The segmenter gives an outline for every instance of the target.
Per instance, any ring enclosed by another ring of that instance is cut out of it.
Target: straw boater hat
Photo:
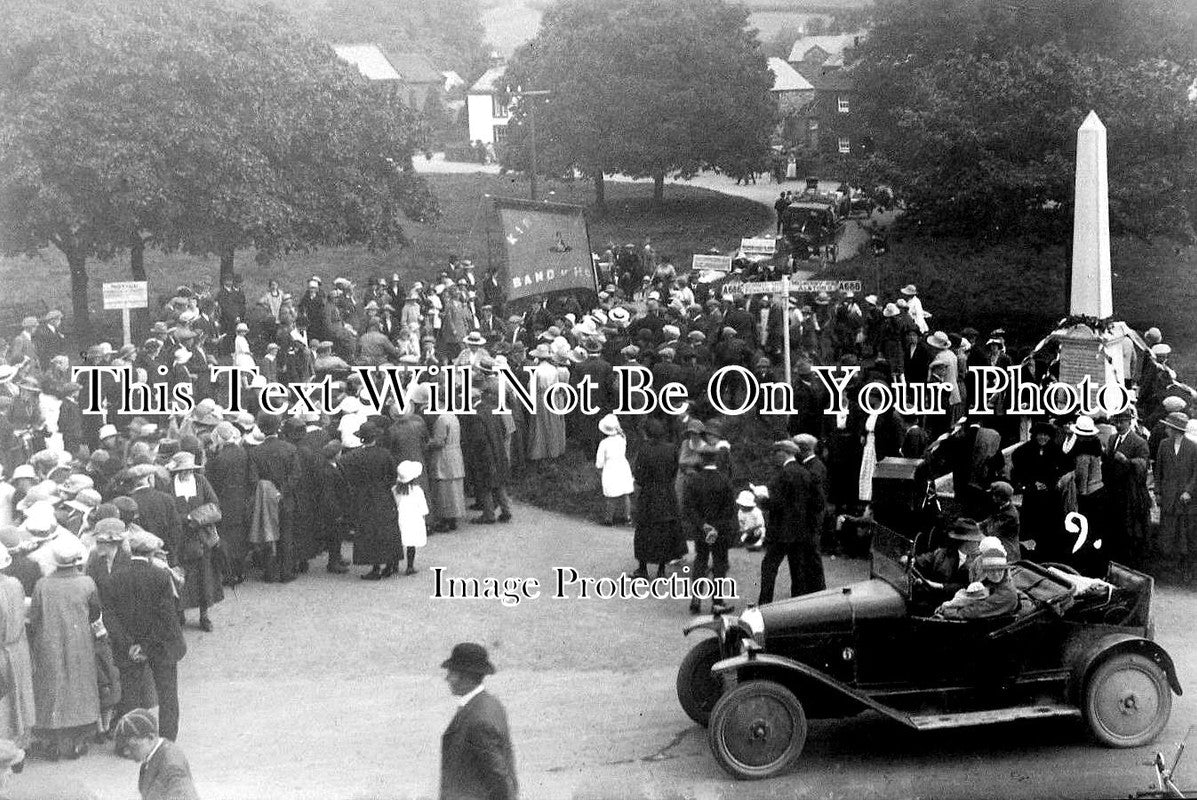
[[[742,490],[737,496],[736,501],[736,505],[745,508],[755,508],[757,503],[754,494],[748,490]]]
[[[470,346],[485,346],[487,342],[484,336],[479,331],[475,330],[470,332],[463,341],[464,344]]]
[[[619,327],[623,327],[630,323],[631,318],[630,313],[626,308],[620,307],[612,308],[608,315],[608,320],[613,324]]]
[[[897,305],[893,303],[887,303],[882,311],[883,317],[896,317],[901,313]]]
[[[908,284],[900,290],[900,293],[908,297],[916,295],[918,291],[916,286],[913,284]]]
[[[928,346],[940,350],[946,350],[951,348],[952,344],[949,336],[945,333],[941,331],[937,331],[927,338],[927,342]]]
[[[1069,430],[1078,437],[1089,437],[1098,435],[1098,429],[1093,419],[1088,416],[1082,415],[1077,418],[1076,422],[1069,426]]]
[[[398,483],[409,483],[419,478],[423,470],[423,465],[420,461],[404,461],[399,463],[396,470],[396,475]]]

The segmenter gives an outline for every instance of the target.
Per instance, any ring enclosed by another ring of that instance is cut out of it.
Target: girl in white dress
[[[406,575],[414,575],[417,571],[414,565],[416,548],[425,546],[427,540],[426,519],[429,509],[424,492],[417,482],[423,470],[422,462],[405,461],[398,464],[396,482],[392,489],[396,502],[399,528],[406,555]]]
[[[595,466],[600,471],[602,488],[605,499],[604,524],[611,525],[617,522],[631,522],[631,495],[634,489],[634,483],[631,468],[626,453],[627,441],[618,419],[614,414],[608,414],[599,423],[599,430],[606,436],[599,444],[596,454]]]

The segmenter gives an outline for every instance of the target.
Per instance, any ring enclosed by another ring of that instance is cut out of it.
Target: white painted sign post
[[[692,269],[695,272],[700,272],[706,270],[730,273],[732,270],[733,257],[729,256],[702,254],[693,254]]]
[[[106,282],[102,284],[103,309],[108,310],[121,310],[122,314],[123,336],[123,343],[127,345],[131,344],[131,308],[148,308],[148,281],[129,281],[127,282]]]

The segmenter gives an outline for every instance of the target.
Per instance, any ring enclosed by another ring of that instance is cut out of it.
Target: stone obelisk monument
[[[1106,129],[1094,111],[1090,113],[1078,130],[1074,195],[1074,214],[1070,314],[1108,321],[1113,314],[1109,225]],[[1123,362],[1120,343],[1111,342],[1111,337],[1087,325],[1078,324],[1060,333],[1061,354],[1060,379],[1074,385],[1087,374],[1097,388],[1108,381],[1122,381]]]

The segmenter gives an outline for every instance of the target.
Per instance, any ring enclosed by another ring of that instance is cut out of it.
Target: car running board
[[[1035,719],[1053,717],[1080,717],[1082,712],[1079,708],[1065,705],[1036,705],[1032,706],[1019,706],[992,710],[946,714],[909,715],[910,724],[918,730],[930,730],[966,727],[1028,719]]]

